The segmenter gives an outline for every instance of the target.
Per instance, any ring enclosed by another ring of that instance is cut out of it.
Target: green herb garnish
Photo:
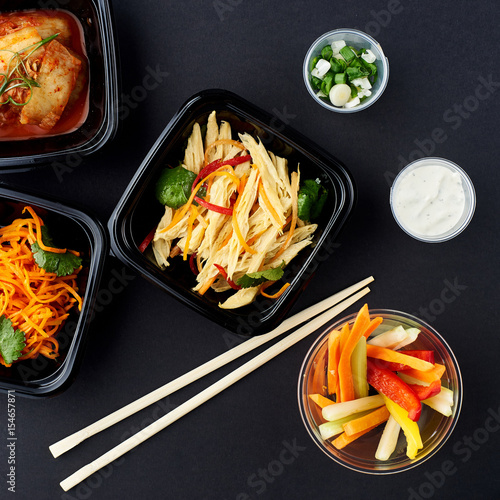
[[[7,92],[16,88],[26,88],[30,90],[30,95],[27,101],[23,103],[17,102],[9,95],[5,101],[0,102],[0,106],[7,103],[17,106],[24,106],[30,102],[33,94],[33,87],[41,87],[36,81],[29,76],[25,61],[37,50],[57,37],[60,33],[57,33],[25,48],[17,52],[6,50],[3,52],[12,52],[13,55],[9,61],[9,65],[5,73],[0,73],[0,78],[3,77],[0,87],[0,96]],[[28,51],[29,51],[25,56],[20,55]],[[12,69],[10,67],[14,60],[14,65]]]
[[[324,206],[328,196],[328,191],[320,183],[319,179],[315,180],[307,179],[301,185],[298,195],[298,217],[304,221],[310,221],[318,218]]]
[[[0,318],[0,354],[7,365],[10,364],[21,356],[21,352],[25,347],[25,333],[18,329],[14,330],[11,320],[3,315]]]
[[[284,271],[283,269],[285,264],[283,261],[280,267],[252,273],[248,273],[243,276],[237,280],[237,284],[243,288],[248,288],[257,286],[267,281],[276,281],[282,278]]]
[[[31,248],[34,259],[38,266],[49,272],[54,273],[58,276],[65,276],[73,273],[82,264],[82,259],[70,252],[60,253],[56,253],[43,250],[36,242],[31,245]],[[46,226],[41,226],[42,238],[44,245],[55,248]]]
[[[198,176],[180,165],[174,168],[167,168],[163,170],[156,184],[156,197],[159,202],[172,208],[176,209],[185,204],[191,195],[193,183]],[[206,188],[202,187],[197,192],[198,197],[203,198],[206,193]]]

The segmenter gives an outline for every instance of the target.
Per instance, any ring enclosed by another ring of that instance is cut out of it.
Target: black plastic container
[[[9,225],[15,218],[19,218],[24,207],[28,205],[34,208],[49,228],[54,236],[58,235],[67,247],[81,252],[83,260],[83,268],[79,275],[79,292],[83,299],[82,310],[78,311],[77,307],[72,308],[70,315],[56,337],[60,347],[58,360],[51,360],[41,356],[15,363],[9,368],[0,365],[0,391],[15,390],[16,394],[37,397],[54,395],[64,390],[74,379],[83,355],[85,341],[101,276],[105,258],[109,250],[107,233],[97,219],[62,203],[46,200],[32,194],[0,186],[0,226]]]
[[[115,209],[108,223],[113,251],[118,258],[152,282],[196,311],[227,329],[242,335],[254,335],[269,331],[279,324],[308,282],[317,265],[332,253],[334,240],[350,214],[355,200],[355,188],[350,174],[341,163],[300,134],[279,121],[277,117],[260,109],[234,94],[221,90],[208,90],[196,94],[185,103],[167,126],[144,160]],[[150,249],[143,254],[139,251],[138,246],[163,215],[164,207],[155,199],[154,188],[161,171],[167,164],[176,165],[183,157],[185,144],[195,122],[203,124],[212,110],[216,110],[218,119],[230,122],[233,134],[247,132],[261,139],[268,150],[288,159],[289,168],[294,171],[300,162],[301,179],[319,177],[330,192],[330,197],[318,222],[319,226],[314,236],[314,244],[304,248],[285,270],[285,279],[292,284],[279,299],[272,301],[261,296],[253,303],[242,308],[230,310],[222,309],[218,306],[231,292],[219,293],[209,290],[202,296],[191,290],[197,283],[187,263],[178,257],[170,260],[170,266],[162,271],[156,264]]]
[[[80,157],[94,152],[99,149],[112,138],[116,131],[118,123],[118,85],[117,62],[110,4],[108,0],[17,0],[15,1],[0,1],[0,13],[27,10],[47,10],[56,9],[70,12],[79,20],[83,28],[84,39],[89,65],[89,113],[84,123],[74,132],[52,137],[43,137],[25,140],[0,141],[0,172],[16,172],[28,170],[38,165],[58,162],[71,165],[77,164]]]

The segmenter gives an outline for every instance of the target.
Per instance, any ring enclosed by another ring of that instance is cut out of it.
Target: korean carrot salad
[[[15,220],[11,224],[0,228],[0,364],[9,367],[14,362],[36,357],[41,355],[54,360],[59,356],[59,344],[56,337],[68,316],[71,309],[76,305],[81,309],[82,299],[78,293],[77,278],[81,268],[82,259],[76,251],[54,247],[52,240],[45,225],[33,208],[28,206],[23,211],[26,216]]]
[[[165,212],[151,238],[154,255],[159,266],[166,269],[170,259],[176,256],[185,260],[196,276],[194,290],[203,295],[210,289],[220,293],[234,288],[234,293],[218,305],[222,308],[231,309],[250,304],[260,292],[267,297],[278,298],[290,284],[278,284],[274,286],[278,291],[271,295],[264,290],[282,278],[284,267],[304,248],[312,243],[312,237],[318,226],[310,220],[317,218],[326,200],[328,193],[318,180],[307,180],[301,186],[299,166],[289,174],[287,160],[274,155],[262,143],[246,133],[233,140],[230,124],[224,121],[218,124],[215,111],[210,114],[205,130],[196,122],[188,140],[182,163],[178,167],[164,170],[156,186],[156,194],[159,201],[165,205]],[[140,246],[143,251],[149,241]]]

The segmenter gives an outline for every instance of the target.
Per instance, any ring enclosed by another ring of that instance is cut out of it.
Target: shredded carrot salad
[[[59,344],[55,337],[69,314],[69,310],[77,303],[81,311],[82,299],[78,293],[77,276],[82,267],[77,269],[70,275],[59,277],[54,273],[47,272],[36,264],[30,246],[36,242],[44,250],[56,253],[76,252],[70,250],[48,247],[42,243],[41,232],[42,220],[31,207],[26,207],[24,211],[30,212],[31,217],[14,220],[11,224],[0,229],[0,314],[10,319],[14,328],[24,332],[26,345],[18,361],[36,357],[41,355],[54,360],[59,354]],[[0,354],[0,363],[7,367],[12,365],[5,363]]]

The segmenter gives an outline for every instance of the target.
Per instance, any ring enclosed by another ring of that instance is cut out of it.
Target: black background
[[[168,73],[160,85],[121,116],[117,138],[72,171],[59,176],[50,168],[1,177],[3,182],[67,199],[93,210],[105,222],[147,152],[172,115],[190,95],[207,88],[226,88],[281,118],[344,162],[357,180],[359,203],[334,255],[324,263],[294,308],[295,312],[373,273],[376,279],[367,300],[371,308],[389,308],[432,317],[430,323],[445,337],[458,358],[464,381],[463,409],[454,433],[439,453],[418,467],[399,475],[376,477],[352,472],[331,461],[311,442],[298,413],[296,393],[298,370],[313,339],[306,339],[131,452],[113,465],[64,495],[58,482],[239,365],[238,361],[93,438],[55,460],[47,446],[227,350],[234,338],[137,276],[95,318],[82,368],[74,384],[61,396],[44,400],[17,399],[17,498],[135,499],[356,498],[496,498],[500,492],[497,463],[500,432],[496,424],[485,430],[490,412],[499,412],[498,253],[498,117],[500,113],[500,83],[494,84],[487,99],[475,101],[473,97],[481,79],[500,82],[499,15],[497,2],[361,0],[357,2],[281,1],[117,1],[113,4],[121,63],[122,93],[137,96],[149,66]],[[408,160],[425,154],[454,160],[468,172],[477,190],[477,210],[470,226],[458,237],[442,244],[425,244],[412,239],[400,230],[392,217],[389,205],[390,180]],[[324,32],[341,27],[355,27],[372,34],[381,44],[390,62],[390,82],[381,100],[363,112],[345,116],[328,111],[312,101],[302,80],[303,57],[312,42]],[[299,446],[296,459],[280,468],[278,475],[257,483],[258,471],[275,466],[286,443]],[[0,443],[0,497],[8,497],[6,445]],[[449,282],[461,285],[454,301],[444,304],[439,298]],[[101,287],[106,288],[113,271],[123,273],[123,264],[111,257]],[[7,397],[0,395],[0,428],[7,428]],[[431,138],[435,128],[443,129],[446,139],[437,145]],[[447,475],[438,473],[451,462]]]

